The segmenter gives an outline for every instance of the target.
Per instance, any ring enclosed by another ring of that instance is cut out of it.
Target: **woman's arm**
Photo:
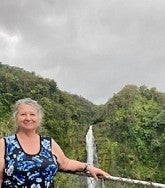
[[[95,167],[92,165],[88,165],[85,163],[75,160],[70,159],[67,157],[66,157],[64,153],[58,144],[52,139],[52,152],[55,156],[56,154],[58,165],[59,163],[59,169],[60,169],[64,171],[80,171],[78,172],[84,171],[84,170],[89,172],[96,180],[98,180],[98,176],[102,176],[106,178],[108,178],[109,174],[100,169]]]
[[[5,145],[4,140],[2,137],[0,140],[0,188],[1,188],[3,179],[3,174],[5,163],[4,154],[5,156]]]

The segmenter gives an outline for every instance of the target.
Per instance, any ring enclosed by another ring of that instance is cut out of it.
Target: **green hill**
[[[98,150],[99,161],[102,166],[113,174],[117,176],[132,177],[130,178],[148,180],[159,182],[165,182],[165,175],[164,171],[165,163],[165,93],[157,92],[155,88],[148,89],[146,86],[142,86],[139,88],[134,85],[126,85],[121,91],[116,94],[105,104],[102,115],[102,121],[105,123],[95,127],[95,135],[96,141],[98,146],[102,146]]]

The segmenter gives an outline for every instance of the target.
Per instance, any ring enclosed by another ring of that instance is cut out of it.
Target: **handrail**
[[[108,178],[110,180],[122,182],[134,184],[137,184],[146,186],[150,186],[151,188],[151,186],[157,188],[165,188],[165,184],[157,183],[153,182],[149,182],[145,181],[132,179],[128,178],[116,177],[110,175]]]
[[[150,182],[146,181],[138,180],[127,178],[119,177],[111,176],[111,175],[107,177],[107,178],[99,176],[98,178],[104,180],[109,180],[121,182],[131,184],[135,184],[147,186],[151,187],[160,188],[165,188],[165,184],[158,183],[154,182]],[[67,171],[62,171],[60,170],[59,172],[72,174],[79,175],[83,176],[92,177],[90,173],[79,172],[75,171],[77,172]]]

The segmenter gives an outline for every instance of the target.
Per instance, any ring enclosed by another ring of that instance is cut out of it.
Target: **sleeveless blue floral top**
[[[53,179],[58,169],[56,158],[52,153],[51,150],[51,138],[49,137],[44,136],[40,136],[40,150],[38,154],[32,155],[25,153],[22,148],[18,140],[16,135],[12,135],[12,136],[5,137],[5,144],[6,148],[5,153],[5,167],[3,179],[2,188],[48,188],[53,187]]]

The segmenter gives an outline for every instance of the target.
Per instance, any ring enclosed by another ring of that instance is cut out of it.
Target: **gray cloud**
[[[165,86],[163,82],[165,78],[164,70],[165,66],[164,62],[165,58],[164,52],[165,48],[165,0],[82,0],[59,0],[61,1],[53,0],[34,0],[36,1],[28,0],[1,0],[0,9],[0,61],[6,64],[17,66],[29,71],[34,71],[39,75],[53,79],[57,82],[59,89],[80,95],[97,104],[103,104],[115,93],[122,89],[126,84],[145,85],[149,87],[156,87],[158,91],[165,91]]]

